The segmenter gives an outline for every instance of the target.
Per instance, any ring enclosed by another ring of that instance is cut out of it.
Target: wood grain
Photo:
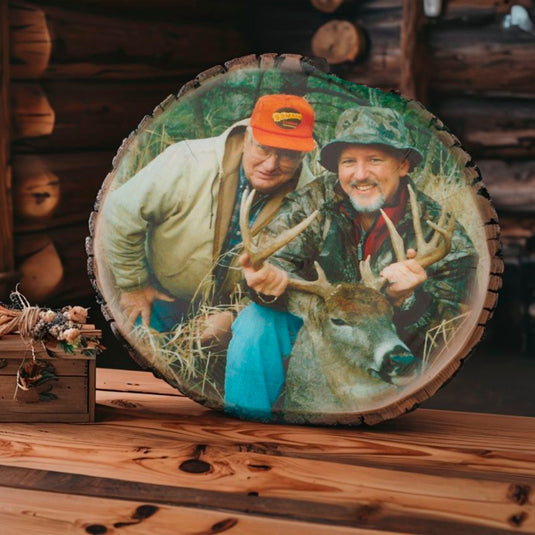
[[[480,160],[478,164],[494,204],[498,210],[527,213],[531,213],[535,212],[535,161],[533,160],[515,162],[498,160]]]
[[[431,51],[426,68],[429,74],[429,89],[444,93],[455,94],[470,92],[490,95],[494,93],[504,96],[533,96],[535,92],[530,68],[535,52],[535,36],[512,30],[519,39],[515,41],[499,26],[494,25],[486,28],[469,28],[465,27],[449,28],[435,28],[429,31],[429,46]],[[334,72],[344,78],[354,82],[381,88],[399,88],[400,70],[402,53],[399,47],[400,34],[395,24],[390,21],[385,24],[374,27],[368,27],[370,44],[370,54],[367,61],[356,63],[339,69],[333,68]]]
[[[5,299],[12,289],[16,276],[14,272],[14,254],[11,185],[10,146],[10,66],[9,57],[8,8],[8,0],[0,0],[0,7],[0,144],[0,299]]]
[[[358,56],[362,54],[365,47],[364,35],[361,29],[348,21],[335,19],[327,22],[318,28],[312,37],[311,42],[311,49],[314,56],[324,58],[331,64],[337,64],[355,60]]]
[[[160,102],[171,93],[176,93],[184,79],[177,78],[169,81],[142,82],[110,81],[101,83],[94,81],[42,81],[38,84],[27,82],[12,82],[12,93],[13,133],[15,142],[14,152],[56,152],[60,146],[63,153],[72,150],[116,150],[126,136],[137,127],[143,116],[152,112],[156,103]]]
[[[148,446],[138,446],[136,461],[144,477],[117,464],[119,460],[116,456],[106,464],[91,450],[93,469],[81,462],[78,473],[72,470],[69,457],[63,469],[58,469],[62,461],[44,458],[41,462],[47,462],[47,472],[35,467],[31,459],[26,460],[27,467],[17,469],[12,461],[6,463],[0,474],[0,484],[20,488],[51,490],[109,498],[144,499],[180,505],[196,504],[243,511],[260,512],[311,521],[323,520],[342,525],[359,525],[382,530],[404,530],[414,533],[471,533],[478,534],[507,532],[510,517],[523,513],[522,532],[530,532],[534,529],[529,500],[529,484],[476,480],[465,478],[434,476],[365,467],[354,467],[332,463],[259,455],[249,452],[229,455],[226,451],[215,452],[201,446],[187,452],[173,451],[168,462],[156,458]],[[45,451],[41,445],[35,443],[34,454]],[[305,466],[309,476],[300,473]]]
[[[193,502],[238,510],[262,511],[275,515],[283,514],[306,520],[325,520],[346,525],[361,517],[363,525],[380,529],[402,529],[416,533],[488,533],[491,528],[500,533],[508,529],[508,519],[522,511],[529,516],[522,526],[527,532],[533,529],[531,518],[532,506],[527,502],[519,503],[510,497],[513,489],[528,489],[534,479],[516,475],[504,481],[448,474],[444,469],[440,474],[428,475],[415,469],[408,471],[394,470],[384,465],[379,467],[355,466],[317,459],[312,460],[269,454],[259,454],[251,450],[183,443],[169,434],[165,441],[149,428],[141,434],[131,430],[117,443],[117,434],[110,434],[108,428],[76,427],[62,425],[48,426],[46,437],[37,437],[27,428],[11,424],[12,439],[3,441],[0,477],[0,484],[21,487],[23,471],[9,471],[7,467],[39,468],[45,465],[50,472],[35,474],[49,483],[29,487],[58,490],[69,489],[69,493],[126,498],[150,496],[155,500],[189,505]],[[116,480],[136,482],[119,484]],[[112,472],[115,480],[108,479]],[[256,496],[253,501],[246,496]]]
[[[125,392],[105,392],[101,390],[98,395],[99,416],[102,423],[124,417],[127,426],[143,427],[145,418],[154,419],[157,415],[173,420],[162,424],[161,429],[175,428],[186,440],[223,444],[243,444],[258,451],[270,451],[275,454],[310,456],[328,452],[341,462],[367,462],[378,456],[390,465],[399,467],[416,462],[430,470],[433,466],[438,473],[448,464],[448,471],[465,469],[498,473],[519,472],[527,468],[529,475],[535,475],[529,463],[535,460],[535,448],[529,438],[535,435],[535,421],[530,418],[445,411],[422,410],[376,426],[355,431],[350,429],[339,428],[334,431],[322,428],[312,429],[284,426],[269,426],[232,420],[198,405],[186,398],[176,399],[160,395],[142,395]],[[126,390],[126,384],[142,385],[146,392],[156,392],[164,382],[155,378],[151,373],[98,369],[97,380],[100,389],[103,383],[113,381]],[[220,427],[222,421],[227,423],[226,434],[215,436],[209,432],[210,427]],[[199,435],[199,430],[191,420],[193,415],[207,432]],[[328,441],[334,434],[335,442]],[[328,443],[328,448],[321,446]],[[487,448],[492,442],[492,449]]]
[[[399,87],[402,94],[408,98],[415,99],[425,104],[427,103],[427,94],[428,78],[426,50],[427,42],[425,31],[425,20],[422,3],[409,0],[403,0],[400,41],[400,78]]]
[[[526,437],[535,432],[530,419],[492,417],[488,423],[508,437],[507,441],[494,442],[489,450],[489,441],[494,435],[486,425],[468,427],[465,433],[455,419],[465,420],[465,414],[418,410],[419,419],[407,416],[401,418],[402,425],[392,430],[384,422],[378,428],[361,430],[357,433],[350,429],[337,429],[335,434],[329,429],[300,430],[286,426],[269,426],[232,420],[195,404],[186,398],[176,398],[128,393],[117,394],[98,392],[99,420],[104,424],[122,417],[127,428],[144,428],[147,419],[153,420],[159,416],[167,420],[158,427],[162,431],[171,429],[179,433],[181,440],[222,445],[241,445],[244,449],[276,455],[285,455],[314,458],[318,456],[349,464],[367,464],[378,458],[391,468],[410,469],[413,465],[426,472],[440,474],[447,465],[449,473],[488,473],[492,475],[512,473],[535,475],[531,464],[535,459],[535,448],[526,448]],[[515,439],[505,425],[500,425],[500,419],[520,425],[525,421],[531,425]],[[225,432],[213,437],[210,427],[218,428],[225,423]],[[200,432],[191,418],[206,428],[207,432]],[[472,415],[473,422],[481,422],[481,415]]]
[[[160,20],[132,20],[121,11],[104,15],[47,5],[40,5],[23,2],[11,2],[9,12],[12,49],[12,75],[14,79],[134,79],[178,78],[195,75],[201,69],[244,53],[247,48],[243,34],[237,27],[237,21],[230,18],[224,24],[204,21],[203,19],[166,21],[163,15]]]
[[[127,391],[133,387],[151,392],[159,390],[158,380],[148,373],[104,370],[98,382],[108,388],[114,383],[118,391],[98,390],[97,424],[92,426],[4,424],[0,429],[0,496],[8,496],[0,506],[0,518],[32,530],[38,517],[46,527],[51,522],[71,522],[78,530],[93,525],[118,528],[117,523],[132,522],[132,529],[154,523],[155,534],[171,527],[175,515],[181,515],[188,533],[202,533],[195,522],[213,519],[212,526],[228,517],[239,518],[233,532],[255,533],[265,525],[275,529],[307,529],[333,533],[351,529],[399,533],[470,534],[534,533],[535,529],[531,491],[535,482],[534,419],[422,410],[370,429],[310,428],[242,422],[211,411],[181,396]],[[158,511],[138,523],[137,508],[152,503]],[[196,518],[189,517],[191,506],[198,510]],[[21,516],[22,510],[35,513]]]
[[[430,90],[457,94],[461,92],[492,93],[515,96],[535,94],[532,72],[533,58],[535,54],[535,36],[518,28],[504,29],[501,24],[504,15],[510,11],[511,3],[506,0],[484,1],[459,0],[454,2],[444,2],[443,15],[431,25],[428,32],[429,60],[425,67],[428,74]],[[333,71],[341,77],[354,82],[384,89],[400,89],[401,67],[402,61],[400,24],[402,13],[400,0],[385,0],[370,2],[360,2],[355,0],[346,7],[345,3],[336,12],[336,18],[342,18],[365,29],[368,43],[368,54],[356,61],[333,67]],[[325,21],[325,15],[310,9],[305,2],[277,2],[278,9],[274,9],[273,0],[255,1],[256,17],[253,29],[257,47],[262,50],[275,50],[311,55],[311,36]],[[414,1],[409,4],[416,6],[423,3]],[[526,0],[525,5],[533,6],[532,1]],[[280,16],[283,9],[285,16]]]
[[[62,493],[13,489],[8,487],[0,487],[0,522],[6,535],[23,532],[27,535],[57,535],[61,533],[108,533],[117,532],[135,535],[157,535],[170,534],[179,535],[227,533],[249,535],[272,535],[276,533],[290,533],[294,535],[314,535],[323,533],[327,530],[334,535],[375,535],[377,531],[352,527],[328,526],[256,515],[249,515],[211,510],[207,508],[182,507],[162,504],[153,504],[141,501],[110,499],[96,497],[78,496]]]
[[[145,372],[140,374],[134,373],[130,370],[123,370],[99,368],[96,380],[96,389],[103,391],[118,391],[154,394],[162,394],[176,396],[182,396],[182,394],[163,380],[156,378],[151,372]]]
[[[87,357],[83,358],[54,358],[46,357],[37,353],[35,358],[47,362],[51,362],[54,367],[56,374],[60,375],[79,376],[83,376],[87,375]],[[6,353],[3,348],[3,339],[0,343],[0,376],[15,376],[24,355],[27,359],[30,356],[31,352],[23,353],[14,353],[12,358],[8,358],[9,354]]]
[[[12,134],[13,142],[21,139],[48,136],[56,129],[56,114],[43,87],[37,83],[21,83],[12,86],[11,98]]]
[[[50,381],[52,388],[51,392],[58,397],[51,400],[33,403],[21,403],[13,399],[14,393],[16,389],[16,380],[15,376],[11,376],[12,381],[8,381],[6,376],[3,376],[0,385],[0,405],[3,409],[0,413],[0,421],[19,421],[17,415],[28,413],[34,414],[45,413],[52,413],[53,418],[56,414],[71,413],[79,413],[84,414],[88,412],[88,399],[87,394],[88,390],[87,377],[61,377],[56,381]]]
[[[535,100],[530,98],[517,98],[479,97],[466,95],[462,96],[448,96],[443,93],[437,93],[431,96],[430,108],[462,142],[464,147],[475,157],[492,159],[525,158],[533,159],[535,155]]]
[[[69,227],[61,227],[48,230],[28,233],[22,233],[17,236],[15,251],[16,255],[16,264],[22,273],[20,289],[31,302],[51,306],[57,304],[74,303],[76,299],[91,294],[91,288],[86,269],[86,257],[84,251],[84,239],[88,232],[86,224],[76,224]],[[38,245],[43,243],[49,248],[51,243],[55,251],[50,251],[41,264],[34,256],[44,249]],[[56,269],[59,261],[61,270],[57,279],[50,280],[51,277],[57,275],[57,271],[45,270],[41,269],[48,262]],[[25,271],[29,263],[31,268]]]
[[[114,152],[91,152],[58,153],[37,155],[15,154],[13,161],[15,232],[26,232],[87,222],[100,186],[111,166]]]

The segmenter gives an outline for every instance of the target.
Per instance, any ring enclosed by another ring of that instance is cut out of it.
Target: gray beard
[[[383,194],[381,193],[377,200],[371,204],[361,205],[358,199],[354,199],[353,197],[349,196],[349,201],[350,199],[351,204],[356,211],[360,213],[370,213],[378,211],[379,209],[383,207],[385,203],[385,199]]]

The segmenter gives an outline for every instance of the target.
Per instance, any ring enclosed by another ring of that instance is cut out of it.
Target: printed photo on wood
[[[206,72],[158,106],[124,142],[103,185],[91,223],[90,270],[105,312],[137,361],[198,402],[245,419],[306,424],[348,424],[373,423],[402,414],[434,393],[457,369],[479,339],[495,302],[499,271],[496,218],[478,172],[457,141],[437,118],[415,101],[336,78],[302,57],[268,55],[237,60]]]

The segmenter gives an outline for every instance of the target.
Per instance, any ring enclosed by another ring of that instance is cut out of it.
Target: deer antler
[[[372,272],[370,264],[370,255],[364,260],[360,261],[359,267],[361,276],[361,280],[364,285],[375,290],[380,291],[386,282],[385,277],[377,276]]]
[[[415,194],[410,184],[408,187],[412,214],[417,246],[417,254],[415,258],[422,267],[425,268],[442,259],[450,252],[455,221],[452,215],[449,215],[448,225],[445,229],[445,224],[448,217],[447,208],[443,206],[439,220],[437,224],[427,219],[427,224],[435,231],[430,241],[425,243],[421,226],[420,213]],[[439,244],[442,237],[442,243]]]
[[[308,227],[318,214],[317,210],[310,215],[293,228],[285,230],[264,250],[260,250],[257,246],[253,244],[251,233],[249,227],[249,219],[250,209],[254,198],[255,190],[253,190],[249,193],[245,193],[242,198],[240,212],[240,226],[244,247],[249,255],[252,266],[256,269],[260,268],[265,260],[292,240],[306,228]]]
[[[409,197],[417,250],[415,259],[424,269],[444,258],[451,249],[451,244],[455,221],[450,213],[447,228],[445,225],[448,214],[447,209],[443,206],[438,224],[429,220],[425,221],[435,231],[429,242],[425,241],[421,224],[421,217],[415,193],[410,185],[408,185]],[[386,223],[396,259],[399,263],[407,259],[403,240],[390,219],[382,209],[380,211]],[[379,290],[386,282],[386,278],[374,276],[370,266],[370,256],[360,263],[360,270],[363,283],[367,286]]]
[[[283,247],[296,237],[308,227],[317,216],[319,212],[316,210],[297,225],[283,232],[264,249],[260,248],[253,243],[251,233],[249,226],[249,219],[250,211],[254,197],[255,192],[254,190],[249,193],[244,194],[241,202],[239,223],[243,241],[244,248],[249,256],[252,265],[255,269],[259,269],[268,258],[274,253]],[[318,276],[315,281],[309,281],[290,278],[288,283],[288,287],[294,289],[318,295],[325,299],[331,294],[334,288],[328,281],[323,270],[317,262],[314,263]]]

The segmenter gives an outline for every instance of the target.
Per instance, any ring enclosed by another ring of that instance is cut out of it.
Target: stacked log
[[[177,92],[179,85],[175,80],[150,82],[143,80],[132,83],[112,80],[103,84],[92,80],[59,81],[55,80],[45,80],[38,83],[12,83],[12,125],[13,147],[16,152],[42,152],[78,150],[110,150],[118,147],[123,139],[136,128],[143,116],[151,112],[158,103],[171,93]]]
[[[16,227],[21,232],[28,232],[72,225],[86,222],[101,184],[111,167],[111,163],[114,153],[97,151],[43,154],[16,154],[13,160],[14,190],[13,197]]]
[[[430,95],[430,108],[459,138],[466,149],[478,161],[485,158],[516,159],[535,159],[535,98],[519,98],[487,97],[470,95],[454,96],[436,92]]]
[[[442,17],[428,21],[427,33],[418,37],[427,41],[428,54],[426,67],[430,89],[452,94],[468,92],[484,94],[495,93],[514,96],[535,94],[533,78],[533,60],[535,36],[516,27],[503,28],[503,18],[511,6],[506,0],[456,0],[447,3]],[[345,3],[328,17],[310,6],[309,2],[297,1],[283,9],[281,0],[259,0],[256,4],[255,19],[258,25],[254,27],[255,45],[260,50],[276,49],[299,54],[313,55],[312,43],[314,35],[325,25],[334,20],[346,20],[367,35],[368,48],[365,54],[352,61],[331,65],[333,72],[350,81],[384,89],[399,89],[401,77],[401,22],[403,18],[402,0],[387,0],[352,2]],[[282,7],[267,9],[274,4]],[[525,3],[533,6],[532,0]]]
[[[113,15],[103,15],[52,6],[40,6],[18,2],[11,2],[9,15],[11,28],[12,74],[15,79],[106,79],[177,78],[194,76],[199,70],[213,63],[223,62],[246,51],[240,29],[229,23],[228,15],[218,23],[195,20],[178,21],[131,19],[116,9]]]
[[[92,293],[86,273],[84,245],[88,219],[100,185],[110,169],[113,156],[122,141],[157,104],[203,70],[248,52],[242,26],[245,3],[241,0],[199,2],[192,0],[156,0],[149,6],[136,0],[82,0],[76,3],[53,0],[45,4],[2,0],[2,110],[12,110],[1,115],[0,162],[2,173],[0,182],[1,256],[0,274],[17,270],[20,289],[32,302],[63,304]],[[13,276],[0,290],[0,299],[5,298],[16,282]],[[9,150],[13,169],[13,195],[8,177]]]
[[[400,39],[400,81],[399,85],[401,93],[410,98],[419,100],[425,104],[427,101],[427,93],[428,77],[427,70],[427,55],[425,47],[425,39],[423,34],[425,30],[425,20],[422,3],[409,0],[403,0],[402,17]]]

